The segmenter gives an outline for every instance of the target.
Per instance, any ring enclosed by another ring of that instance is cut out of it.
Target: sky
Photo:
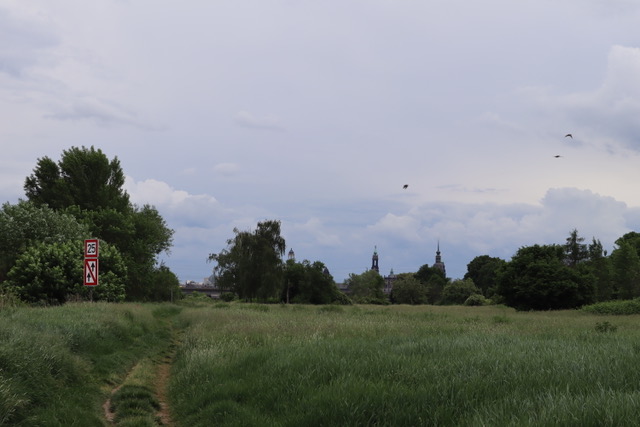
[[[174,232],[173,249],[159,258],[183,281],[201,281],[213,272],[207,256],[225,249],[234,229],[250,231],[262,220],[281,220],[282,235],[298,260],[323,261],[337,282],[370,269],[372,253],[377,250],[381,274],[412,272],[434,261],[438,245],[450,279],[463,278],[469,262],[482,254],[509,260],[519,248],[536,244],[562,244],[574,228],[589,244],[595,237],[611,254],[615,240],[630,231],[640,231],[640,64],[640,2],[633,0],[464,0],[232,0],[91,0],[2,0],[0,12],[0,201],[12,203],[25,198],[23,184],[42,156],[58,161],[64,149],[93,146],[121,162],[132,203],[154,205]]]

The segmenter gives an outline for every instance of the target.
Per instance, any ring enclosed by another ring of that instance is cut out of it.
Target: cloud
[[[313,242],[323,246],[335,247],[342,244],[339,235],[327,229],[326,225],[318,218],[313,217],[304,223],[296,223],[292,224],[292,228],[297,235],[296,241],[309,241],[308,237],[311,237]]]
[[[89,121],[104,127],[110,127],[118,125],[126,125],[145,130],[161,130],[162,128],[145,122],[138,117],[136,113],[123,106],[111,101],[95,98],[86,97],[73,99],[71,103],[61,107],[57,107],[58,111],[53,113],[47,114],[43,117],[57,120],[70,121]]]
[[[235,121],[240,127],[258,130],[279,131],[283,131],[284,129],[277,117],[271,115],[259,117],[254,116],[251,112],[241,111],[235,115]]]
[[[563,122],[565,130],[574,134],[574,144],[583,142],[579,138],[590,138],[593,144],[599,145],[610,151],[615,151],[615,147],[625,146],[640,152],[640,121],[636,118],[640,117],[640,48],[616,45],[611,47],[607,60],[606,73],[603,81],[599,87],[593,90],[563,94],[555,94],[549,87],[530,87],[520,89],[520,93],[535,104],[544,112]]]
[[[178,227],[182,226],[193,227],[205,227],[215,225],[216,220],[226,215],[225,211],[214,197],[204,194],[194,195],[182,190],[176,190],[164,182],[152,179],[148,179],[141,181],[136,181],[127,175],[124,187],[133,203],[140,205],[147,204],[155,206],[161,215],[165,216],[170,227]]]

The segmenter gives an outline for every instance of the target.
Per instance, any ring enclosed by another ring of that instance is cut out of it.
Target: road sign
[[[98,286],[98,259],[84,259],[84,286]]]
[[[99,252],[99,243],[98,239],[86,239],[84,242],[84,258],[98,258]]]

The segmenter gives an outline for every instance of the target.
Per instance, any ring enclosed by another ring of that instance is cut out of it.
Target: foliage
[[[255,232],[234,230],[235,237],[226,241],[229,246],[218,254],[211,254],[208,259],[215,262],[219,288],[232,290],[238,294],[240,298],[247,300],[259,299],[263,301],[278,296],[283,286],[283,267],[281,258],[285,250],[285,240],[280,234],[280,221],[268,220],[258,223]]]
[[[58,304],[65,303],[70,296],[77,294],[88,300],[90,293],[93,300],[118,302],[124,300],[124,285],[122,277],[126,277],[126,267],[117,249],[106,244],[101,245],[101,255],[99,267],[99,285],[90,289],[83,285],[83,250],[82,241],[57,243],[43,243],[29,247],[26,251],[21,254],[8,274],[9,279],[5,286],[15,292],[22,300],[33,303]]]
[[[384,279],[376,270],[369,270],[359,275],[351,273],[344,283],[349,290],[350,298],[357,303],[364,303],[385,304],[387,301],[383,291],[384,285]]]
[[[438,268],[429,266],[428,264],[424,264],[415,274],[415,277],[422,283],[427,286],[428,302],[431,304],[436,304],[440,303],[442,296],[442,292],[448,281],[443,271]]]
[[[70,241],[79,241],[89,236],[88,228],[71,215],[55,211],[46,206],[37,206],[33,203],[21,200],[15,205],[4,203],[0,212],[0,282],[6,279],[6,275],[17,259],[28,247],[41,243],[52,243]]]
[[[588,313],[607,315],[633,315],[640,314],[640,298],[629,300],[624,300],[600,302],[582,307],[581,310]]]
[[[597,332],[606,333],[612,333],[616,331],[617,331],[617,326],[612,324],[607,321],[603,321],[605,322],[597,322],[595,328]]]
[[[287,302],[310,304],[328,304],[337,300],[339,292],[335,283],[327,268],[322,262],[318,261],[311,263],[306,259],[301,263],[294,262],[296,260],[290,259],[285,263],[284,272],[285,289],[283,291],[282,301]]]
[[[391,297],[392,302],[396,304],[426,304],[428,301],[428,290],[426,285],[422,283],[412,274],[399,274],[394,282]]]
[[[578,235],[578,229],[573,229],[568,237],[564,246],[565,258],[565,263],[571,267],[576,267],[580,263],[588,259],[589,255],[589,250],[587,245],[583,243],[585,239]]]
[[[461,280],[455,280],[444,287],[442,294],[442,304],[446,305],[459,304],[464,304],[467,299],[472,295],[477,294],[481,294],[481,292],[471,279],[465,279]]]
[[[467,306],[482,306],[487,305],[491,303],[492,302],[483,296],[484,295],[478,294],[472,294],[464,301],[464,305]]]
[[[484,296],[491,296],[494,292],[498,273],[502,267],[506,264],[506,261],[496,257],[491,257],[488,255],[482,255],[474,258],[467,266],[467,271],[463,278],[473,280],[474,284],[479,288]]]
[[[540,310],[574,308],[593,302],[595,291],[594,277],[585,271],[568,267],[564,262],[564,247],[557,245],[535,245],[520,248],[501,272],[498,277],[497,293],[503,297],[506,304],[521,310]]]
[[[25,191],[29,201],[39,206],[47,205],[54,209],[74,216],[78,221],[87,225],[92,236],[112,244],[118,248],[125,262],[127,275],[122,278],[126,287],[126,297],[130,300],[157,300],[160,295],[168,299],[171,294],[164,292],[162,283],[153,280],[157,270],[157,255],[164,251],[168,251],[172,244],[173,232],[153,206],[147,205],[140,207],[130,204],[128,193],[123,189],[124,175],[118,159],[109,160],[100,149],[73,147],[63,151],[60,161],[56,163],[48,157],[40,158],[33,172],[25,181]]]
[[[39,205],[47,205],[54,209],[63,209],[70,206],[77,206],[82,210],[94,211],[111,208],[120,212],[126,210],[129,205],[129,198],[127,193],[122,189],[125,179],[119,160],[115,158],[110,161],[100,149],[96,150],[93,146],[88,149],[84,147],[80,148],[74,147],[63,151],[60,162],[56,163],[48,157],[38,159],[37,165],[32,174],[26,178],[24,188],[29,200]]]
[[[640,296],[640,258],[633,243],[623,239],[617,239],[618,247],[612,252],[611,257],[612,274],[614,287],[614,295],[621,299],[630,299]]]

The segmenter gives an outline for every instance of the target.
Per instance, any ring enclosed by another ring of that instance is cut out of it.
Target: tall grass
[[[104,426],[100,407],[107,394],[105,386],[119,382],[137,360],[165,342],[168,336],[167,327],[158,322],[150,306],[101,304],[69,304],[64,306],[48,308],[31,308],[25,307],[8,310],[0,310],[0,425],[77,426]]]
[[[603,334],[595,327],[603,318],[577,312],[521,313],[497,307],[453,307],[357,306],[334,310],[311,307],[267,307],[259,310],[236,303],[223,309],[203,308],[182,313],[190,324],[174,368],[170,392],[175,416],[184,426],[227,425],[327,425],[635,425],[640,414],[640,333],[635,316],[612,318],[615,332]]]

